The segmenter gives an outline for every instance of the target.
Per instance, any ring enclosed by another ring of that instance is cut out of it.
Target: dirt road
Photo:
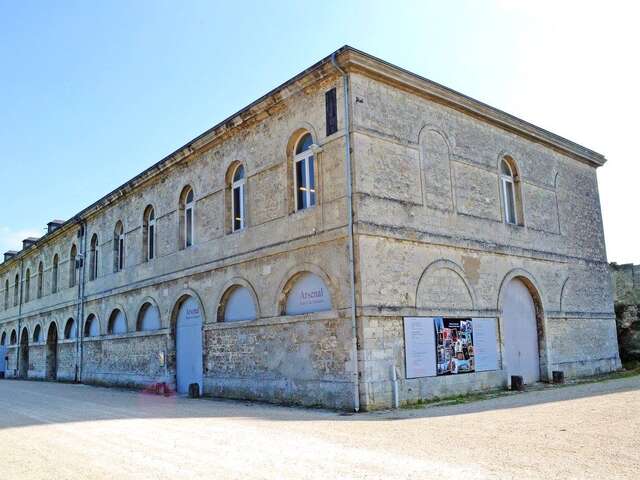
[[[0,479],[172,479],[181,478],[236,479],[460,479],[508,478],[563,479],[640,478],[640,376],[618,380],[531,392],[454,406],[344,416],[333,412],[204,399],[166,398],[132,392],[79,385],[0,380]]]

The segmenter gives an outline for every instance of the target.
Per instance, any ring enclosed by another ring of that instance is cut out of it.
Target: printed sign
[[[497,330],[497,322],[495,318],[465,318],[459,319],[436,317],[404,317],[404,324],[406,378],[452,375],[500,369]]]
[[[314,274],[307,272],[299,278],[287,296],[286,315],[295,315],[314,312],[330,310],[332,308],[330,294],[326,286],[321,278]]]
[[[404,322],[405,350],[406,374],[407,378],[416,378],[436,375],[435,360],[435,346],[434,323],[432,318],[418,317],[405,317]]]
[[[476,371],[499,370],[497,323],[495,318],[473,318],[473,333],[475,348],[475,362]]]

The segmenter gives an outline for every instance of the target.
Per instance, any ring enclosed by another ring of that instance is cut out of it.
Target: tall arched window
[[[237,231],[243,229],[245,225],[245,214],[244,209],[245,199],[245,174],[243,165],[239,164],[235,170],[232,179],[231,190],[232,196],[231,200],[232,216],[232,231]]]
[[[4,308],[6,311],[9,307],[9,281],[8,278],[5,282],[4,301]]]
[[[307,132],[298,141],[295,148],[294,165],[294,180],[296,203],[296,210],[301,210],[316,205],[316,166],[313,151],[311,148],[313,141],[311,134]]]
[[[184,249],[192,246],[194,241],[194,195],[192,187],[188,186],[184,188],[180,197],[179,206],[179,219],[180,241],[180,248]]]
[[[77,271],[76,267],[77,249],[75,245],[73,245],[70,252],[69,261],[69,287],[74,287],[76,284],[76,271]]]
[[[500,182],[502,197],[504,208],[504,221],[509,224],[517,225],[522,223],[522,215],[520,197],[519,181],[514,162],[508,157],[501,159],[500,168]]]
[[[125,254],[124,231],[123,223],[119,220],[116,224],[114,231],[113,245],[114,257],[114,272],[117,272],[123,270],[125,265]]]
[[[20,281],[19,276],[17,273],[14,280],[14,301],[12,305],[17,306],[19,301],[19,285]]]
[[[24,303],[28,303],[30,299],[30,282],[31,276],[30,269],[27,269],[25,275],[25,286],[24,299]]]
[[[6,332],[3,332],[1,337],[0,340],[0,346],[4,346],[6,342]]]
[[[52,280],[51,289],[52,293],[56,293],[58,289],[58,269],[59,259],[58,254],[55,254],[53,259],[52,272]]]
[[[90,280],[95,280],[98,276],[99,252],[99,247],[98,236],[94,233],[91,239],[90,246],[90,257],[89,268],[90,266],[89,274]]]
[[[38,299],[42,297],[43,295],[43,285],[44,281],[43,270],[43,264],[41,261],[38,266],[38,270],[37,289],[37,297]]]
[[[145,208],[143,219],[143,258],[147,261],[154,259],[156,256],[156,220],[154,208],[150,205]]]

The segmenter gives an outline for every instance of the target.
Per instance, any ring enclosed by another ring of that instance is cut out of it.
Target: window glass
[[[309,191],[309,206],[312,206],[316,204],[315,179],[315,166],[314,157],[310,156],[307,160],[308,164],[308,178],[307,182]]]
[[[243,179],[244,177],[244,169],[242,165],[241,165],[236,169],[233,180],[235,182]]]
[[[313,144],[313,140],[312,137],[310,133],[306,133],[298,142],[295,154],[299,154],[309,149],[309,147]]]
[[[297,205],[298,209],[302,209],[307,208],[306,193],[306,160],[301,160],[296,162],[296,171],[297,193]]]
[[[506,221],[512,224],[516,224],[515,211],[515,203],[513,183],[508,181],[503,182],[505,190],[506,216]]]
[[[510,167],[506,161],[504,160],[502,160],[501,165],[501,172],[502,174],[507,176],[512,177],[512,172]]]
[[[192,236],[193,221],[192,217],[193,215],[192,210],[193,209],[189,208],[186,211],[185,215],[186,232],[186,247],[190,247],[192,244],[193,240]]]

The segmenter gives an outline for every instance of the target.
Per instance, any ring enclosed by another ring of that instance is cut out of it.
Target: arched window
[[[156,256],[156,219],[154,209],[151,205],[146,207],[143,216],[143,257],[145,261],[153,260]]]
[[[136,326],[138,331],[149,331],[156,330],[160,329],[161,325],[160,318],[160,313],[157,307],[149,302],[144,303],[139,312]]]
[[[330,292],[322,278],[315,274],[310,272],[301,272],[290,281],[285,289],[286,301],[284,312],[287,315],[296,315],[331,310],[332,305]]]
[[[122,222],[118,221],[114,229],[113,247],[114,257],[114,272],[117,272],[123,270],[125,265],[125,253],[124,232],[124,228]]]
[[[301,136],[297,143],[295,148],[294,165],[294,188],[296,200],[296,210],[301,210],[316,205],[316,164],[312,148],[313,142],[311,134],[307,132]]]
[[[1,337],[0,338],[0,346],[4,346],[6,343],[6,332],[3,332]]]
[[[94,233],[91,239],[90,246],[89,272],[89,279],[93,280],[97,279],[98,275],[99,255],[99,247],[98,236]]]
[[[94,314],[89,314],[85,322],[84,329],[84,337],[90,337],[99,336],[99,323],[97,319]]]
[[[518,175],[513,161],[510,157],[506,157],[501,160],[500,167],[500,182],[502,197],[504,208],[504,222],[515,225],[522,224],[522,210],[520,196],[520,188]]]
[[[5,280],[4,300],[4,308],[6,311],[9,307],[9,279]]]
[[[30,282],[31,276],[30,269],[27,269],[25,275],[25,286],[24,299],[24,303],[28,303],[30,299]]]
[[[15,345],[17,342],[17,334],[15,329],[13,330],[12,330],[10,338],[10,345]]]
[[[53,259],[52,272],[52,284],[51,289],[52,293],[56,293],[58,289],[58,269],[59,259],[58,254],[55,254]]]
[[[69,318],[66,323],[65,325],[64,332],[64,338],[67,339],[71,339],[76,337],[76,333],[75,322],[73,318]]]
[[[73,245],[70,252],[69,261],[69,287],[74,287],[76,284],[76,270],[77,272],[76,265],[77,249],[75,245]]]
[[[108,325],[108,334],[123,334],[127,332],[127,328],[125,315],[122,311],[118,309],[114,309],[109,318]]]
[[[194,241],[194,195],[192,187],[188,186],[184,188],[180,197],[179,208],[179,219],[180,241],[180,249],[184,249],[192,246]]]
[[[41,328],[39,324],[37,324],[34,329],[33,338],[33,342],[35,343],[39,343],[41,340]]]
[[[20,282],[19,275],[17,274],[15,275],[14,284],[14,301],[13,303],[14,307],[18,305],[19,299],[19,286]]]
[[[243,165],[241,164],[236,167],[232,178],[231,189],[231,219],[232,231],[238,231],[243,229],[245,225],[245,173]]]
[[[42,298],[43,294],[43,285],[44,281],[43,268],[43,264],[41,261],[38,266],[38,270],[37,289],[37,299]]]
[[[223,296],[218,309],[218,321],[228,322],[252,320],[256,320],[256,306],[253,297],[248,287],[240,285],[234,285],[227,290]]]

